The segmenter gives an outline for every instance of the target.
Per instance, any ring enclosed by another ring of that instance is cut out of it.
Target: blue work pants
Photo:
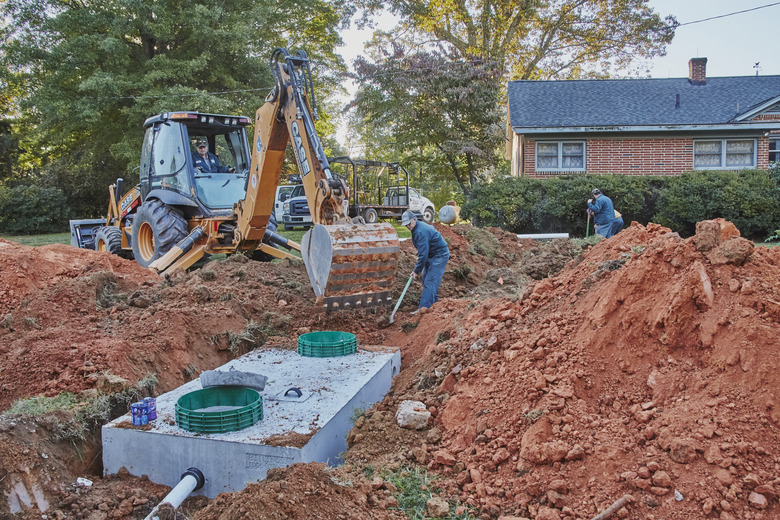
[[[430,258],[426,264],[422,274],[422,281],[423,285],[421,299],[419,308],[430,308],[438,299],[438,290],[449,259],[449,253],[447,250],[446,254]]]

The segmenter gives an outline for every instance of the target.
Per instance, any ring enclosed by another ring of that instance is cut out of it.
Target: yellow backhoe
[[[399,251],[398,237],[392,224],[366,224],[361,217],[349,218],[345,211],[350,189],[340,177],[333,175],[314,125],[316,110],[308,58],[303,50],[293,54],[282,48],[274,50],[269,63],[276,83],[273,91],[255,114],[251,159],[245,129],[253,122],[247,117],[189,112],[168,112],[146,119],[140,166],[140,183],[122,196],[122,180],[111,186],[107,219],[71,220],[71,244],[135,258],[138,263],[162,274],[188,268],[208,253],[247,253],[258,259],[284,258],[294,256],[283,249],[300,251],[314,291],[316,305],[329,309],[347,309],[389,304]],[[298,244],[278,235],[272,209],[287,147],[291,142],[314,225]]]

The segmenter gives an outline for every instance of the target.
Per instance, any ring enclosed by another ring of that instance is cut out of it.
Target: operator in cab
[[[413,274],[414,278],[421,277],[423,285],[420,304],[417,311],[410,313],[414,315],[426,311],[438,300],[438,291],[450,254],[447,244],[440,233],[431,225],[418,220],[414,212],[410,211],[405,211],[402,216],[401,224],[405,226],[411,231],[413,243],[417,250],[418,258]]]
[[[193,159],[194,167],[201,172],[206,173],[234,173],[235,169],[232,167],[221,165],[218,157],[214,154],[208,151],[208,141],[204,138],[196,138],[196,148],[197,152],[193,154]]]

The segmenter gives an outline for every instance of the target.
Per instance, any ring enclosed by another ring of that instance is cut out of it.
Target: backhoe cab
[[[122,180],[111,186],[107,219],[71,221],[72,244],[129,256],[131,252],[138,263],[163,274],[187,268],[208,253],[245,253],[259,259],[293,257],[278,247],[300,251],[315,294],[316,304],[331,310],[389,304],[399,251],[399,241],[394,228],[388,224],[366,224],[362,218],[350,219],[344,210],[350,193],[345,182],[332,174],[313,122],[316,112],[308,59],[302,50],[292,56],[286,49],[275,49],[269,63],[277,85],[255,116],[251,155],[245,128],[252,122],[246,117],[188,112],[168,112],[147,119],[141,157],[140,183],[121,198]],[[272,217],[276,192],[288,142],[292,145],[314,226],[299,245],[276,234],[276,220]],[[197,155],[197,144],[207,144],[209,156]]]

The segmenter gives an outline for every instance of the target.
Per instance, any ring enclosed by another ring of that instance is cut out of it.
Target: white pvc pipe
[[[158,514],[162,506],[168,505],[175,509],[194,491],[202,487],[205,480],[202,473],[196,468],[189,468],[182,476],[181,480],[162,500],[148,515],[144,520],[159,520]]]

